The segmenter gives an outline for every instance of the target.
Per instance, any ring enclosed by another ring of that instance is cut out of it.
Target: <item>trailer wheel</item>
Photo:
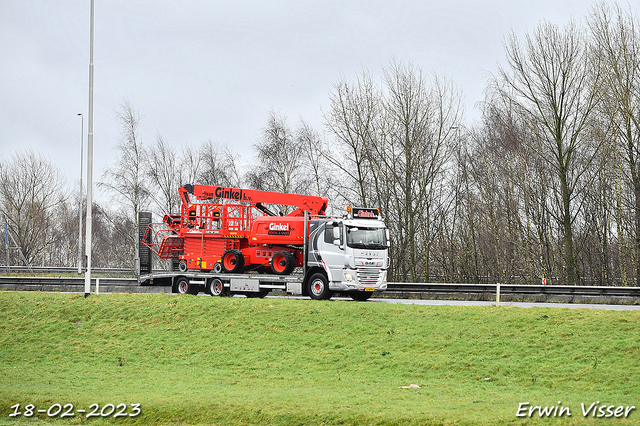
[[[321,273],[317,273],[312,275],[308,282],[308,293],[311,298],[317,300],[324,300],[329,299],[332,295],[329,289],[327,277]]]
[[[221,273],[222,271],[222,266],[221,262],[216,262],[218,263],[215,263],[213,270],[214,273]]]
[[[208,281],[207,287],[207,293],[213,296],[218,296],[223,297],[229,295],[229,290],[225,288],[223,282],[217,278],[213,278]]]
[[[271,262],[271,268],[274,273],[280,275],[289,275],[293,270],[295,266],[295,259],[293,253],[286,251],[278,251],[273,255]]]
[[[188,279],[184,277],[180,277],[177,281],[175,285],[175,287],[176,293],[181,294],[187,294],[196,295],[198,291],[195,285],[190,284]]]
[[[186,272],[188,268],[187,267],[187,263],[185,261],[181,261],[178,265],[178,268],[180,272]]]
[[[243,269],[244,265],[244,257],[241,251],[234,249],[232,249],[225,252],[222,257],[222,268],[225,272],[230,273],[241,273]]]
[[[350,292],[349,295],[354,301],[365,301],[369,299],[373,294],[373,292]]]

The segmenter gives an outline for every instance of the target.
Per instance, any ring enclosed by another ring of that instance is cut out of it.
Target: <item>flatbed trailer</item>
[[[237,294],[245,295],[249,297],[263,297],[272,291],[281,291],[294,295],[303,295],[303,274],[286,275],[264,274],[235,274],[191,271],[181,272],[160,272],[140,276],[138,281],[140,285],[154,285],[171,286],[172,292],[180,294],[196,294],[203,292],[215,296],[231,296]]]

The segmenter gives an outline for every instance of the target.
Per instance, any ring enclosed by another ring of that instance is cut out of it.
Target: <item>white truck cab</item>
[[[388,255],[389,239],[388,230],[379,216],[377,209],[354,208],[348,210],[348,215],[341,219],[320,219],[311,221],[307,266],[310,270],[306,273],[308,294],[313,298],[320,299],[330,298],[333,292],[347,293],[356,300],[367,300],[373,293],[386,290],[387,286],[386,278],[389,259]]]

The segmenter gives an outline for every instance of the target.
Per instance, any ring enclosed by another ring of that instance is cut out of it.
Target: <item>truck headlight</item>
[[[354,278],[352,274],[350,273],[345,273],[344,276],[345,281],[349,281],[353,282],[354,280]]]

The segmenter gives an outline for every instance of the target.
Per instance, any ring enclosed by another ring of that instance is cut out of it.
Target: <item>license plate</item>
[[[369,291],[371,292],[376,290],[373,288],[365,288],[365,291]]]

